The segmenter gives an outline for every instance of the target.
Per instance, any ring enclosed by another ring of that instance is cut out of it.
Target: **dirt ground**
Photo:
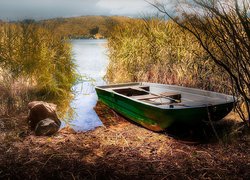
[[[197,138],[201,134],[190,130],[179,136],[175,131],[159,133],[153,132],[141,127],[126,120],[102,104],[98,103],[95,109],[105,126],[96,128],[95,130],[82,133],[77,133],[67,127],[63,129],[52,137],[37,137],[27,130],[27,125],[25,120],[26,114],[20,115],[16,118],[4,117],[0,119],[0,179],[250,179],[250,141],[249,130],[242,128],[242,124],[234,121],[230,121],[230,117],[214,127],[218,133],[216,137],[211,129],[205,128],[202,132],[206,132],[204,138]]]

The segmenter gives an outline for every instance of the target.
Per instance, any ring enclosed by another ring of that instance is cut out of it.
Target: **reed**
[[[51,30],[39,26],[34,22],[25,21],[25,22],[12,24],[8,23],[1,24],[0,29],[0,63],[1,67],[0,80],[0,86],[1,96],[0,94],[2,114],[13,113],[13,110],[17,111],[22,109],[27,106],[27,102],[33,100],[43,100],[55,103],[63,113],[65,112],[72,98],[72,92],[71,88],[77,80],[77,75],[75,69],[75,64],[72,56],[70,43],[65,39]]]
[[[110,63],[107,70],[106,79],[110,82],[114,83],[118,82],[143,81],[156,82],[170,84],[176,84],[191,87],[196,87],[216,91],[230,93],[228,78],[226,74],[222,73],[221,69],[212,62],[209,57],[200,46],[198,42],[187,32],[182,29],[172,21],[167,21],[157,18],[151,17],[140,20],[132,20],[129,22],[116,27],[115,31],[112,32],[110,37],[108,40]]]

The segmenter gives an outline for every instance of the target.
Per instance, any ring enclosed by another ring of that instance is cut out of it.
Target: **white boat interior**
[[[209,91],[173,85],[167,85],[152,83],[141,82],[139,83],[127,83],[115,85],[97,86],[107,91],[119,94],[119,95],[124,96],[128,98],[162,108],[183,108],[211,106],[228,103],[234,102],[236,97],[229,95],[223,94]]]

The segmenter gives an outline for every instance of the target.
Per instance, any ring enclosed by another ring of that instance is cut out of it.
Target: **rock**
[[[30,109],[29,114],[27,119],[31,130],[35,130],[36,127],[39,122],[43,120],[48,118],[52,120],[60,127],[61,123],[56,113],[56,105],[51,103],[47,103],[42,101],[33,101],[28,104],[28,108]]]
[[[47,118],[43,120],[41,120],[41,121],[37,123],[35,130],[35,134],[38,136],[47,136],[52,135],[58,131],[60,127],[53,119]]]
[[[39,104],[43,104],[47,107],[48,107],[53,110],[56,111],[57,105],[53,104],[54,103],[49,103],[42,101],[33,101],[28,104],[28,108],[31,109],[35,106]]]

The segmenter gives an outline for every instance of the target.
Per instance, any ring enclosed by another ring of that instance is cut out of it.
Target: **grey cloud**
[[[139,15],[139,14],[151,11],[152,9],[151,5],[144,0],[106,0],[99,0],[97,4],[98,7],[101,7],[109,10],[110,14],[117,15]]]
[[[42,19],[58,17],[67,17],[85,15],[98,15],[109,14],[108,10],[101,8],[97,8],[96,4],[99,0],[0,0],[0,19],[18,20],[27,18]]]
[[[86,15],[123,15],[136,16],[146,12],[150,10],[149,5],[145,0],[0,0],[0,19],[9,20],[14,20],[31,19],[29,18],[36,19],[44,19],[58,17],[68,17]]]

